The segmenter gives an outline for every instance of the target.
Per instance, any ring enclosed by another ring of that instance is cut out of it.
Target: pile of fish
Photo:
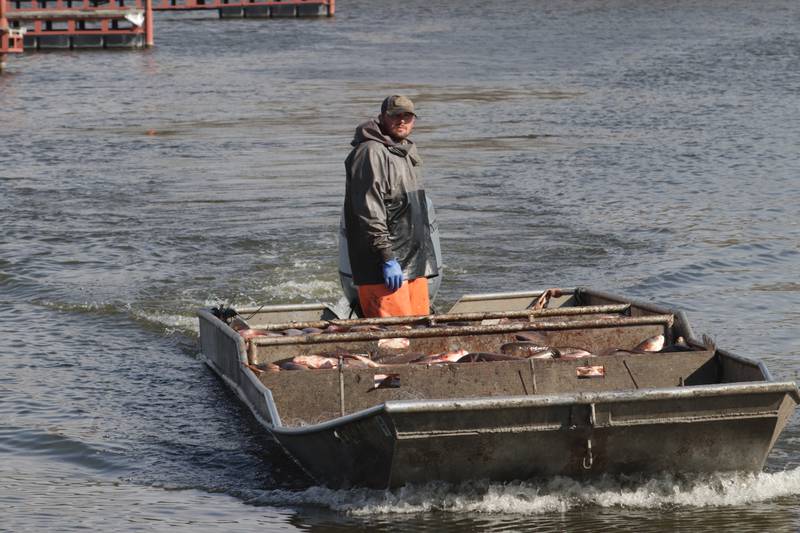
[[[416,353],[408,351],[411,345],[410,339],[402,337],[386,338],[377,340],[378,351],[374,353],[355,354],[341,349],[309,355],[301,355],[272,363],[249,365],[254,372],[293,370],[352,368],[374,368],[390,365],[419,364],[473,363],[530,359],[582,359],[614,355],[637,355],[665,351],[686,351],[691,349],[681,337],[675,344],[665,347],[665,335],[658,335],[645,339],[631,350],[615,349],[594,353],[578,347],[549,345],[545,335],[534,331],[523,331],[515,334],[515,341],[502,344],[496,352],[473,352],[463,349],[459,349],[433,354]],[[239,329],[239,334],[247,341],[259,336],[271,337],[366,331],[393,331],[413,329],[408,325],[392,326],[360,325],[349,327],[332,325],[325,328],[288,329],[283,331],[275,331],[252,329]],[[430,327],[450,327],[464,325],[460,323],[448,323]]]

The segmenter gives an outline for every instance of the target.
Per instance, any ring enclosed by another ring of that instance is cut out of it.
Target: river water
[[[523,531],[682,530],[793,531],[800,528],[800,421],[794,416],[760,475],[610,479],[589,484],[559,479],[452,487],[434,484],[391,491],[337,491],[309,485],[271,446],[250,414],[198,358],[196,308],[225,302],[238,306],[266,303],[335,302],[339,297],[336,232],[343,188],[343,163],[355,124],[377,114],[381,98],[400,91],[416,99],[420,116],[415,135],[425,162],[426,187],[436,203],[444,260],[444,279],[436,303],[444,310],[462,294],[585,285],[686,310],[696,333],[709,333],[721,347],[763,360],[778,380],[797,380],[800,306],[800,149],[800,5],[795,1],[417,1],[339,0],[335,18],[307,20],[219,20],[211,13],[156,14],[156,48],[144,51],[29,53],[10,59],[0,89],[0,531],[329,531],[342,530]]]

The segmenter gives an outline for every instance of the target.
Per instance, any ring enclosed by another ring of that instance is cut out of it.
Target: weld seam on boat
[[[717,415],[710,414],[704,415],[691,415],[671,417],[626,419],[625,421],[611,420],[598,427],[626,427],[650,425],[661,425],[678,424],[712,422],[719,420],[734,420],[739,421],[746,420],[769,419],[776,418],[780,415],[777,410],[772,411],[763,411],[752,413],[728,413]]]
[[[385,411],[385,404],[381,404],[369,408],[332,419],[316,424],[298,427],[289,427],[285,426],[270,428],[274,433],[284,435],[300,435],[308,433],[314,433],[331,429],[335,429],[339,428],[343,425],[367,419]]]
[[[565,429],[564,425],[560,423],[549,423],[551,424],[487,427],[450,430],[433,430],[410,432],[397,431],[396,435],[398,439],[406,440],[413,439],[427,438],[475,436],[482,434],[500,433],[504,434],[511,433],[522,433],[552,431]]]

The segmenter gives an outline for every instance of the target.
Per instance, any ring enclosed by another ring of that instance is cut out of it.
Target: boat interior
[[[283,426],[298,427],[323,422],[393,400],[426,400],[562,394],[604,391],[631,391],[639,389],[693,386],[767,380],[759,364],[718,350],[709,339],[682,338],[691,332],[681,318],[660,308],[648,309],[596,298],[589,304],[570,305],[568,298],[560,305],[538,310],[473,311],[469,309],[440,315],[386,319],[326,320],[275,322],[248,323],[249,327],[275,333],[287,327],[319,327],[336,323],[342,330],[294,336],[256,336],[248,340],[248,362],[260,381],[270,390]],[[579,348],[595,356],[424,364],[407,362],[421,356],[461,350],[471,353],[499,353],[503,345],[520,340],[518,336],[533,332],[549,346]],[[258,371],[301,355],[333,356],[356,353],[377,362],[381,366],[364,368],[345,366],[327,369]],[[665,344],[659,352],[642,352],[635,350],[644,340],[663,334]],[[372,331],[347,331],[347,325],[376,325]],[[403,346],[394,346],[391,340],[403,339]]]

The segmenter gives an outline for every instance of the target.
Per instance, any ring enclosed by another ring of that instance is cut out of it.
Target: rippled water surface
[[[685,309],[696,332],[708,332],[724,348],[764,360],[776,379],[797,380],[800,306],[800,150],[800,4],[794,1],[522,1],[406,2],[339,0],[335,18],[307,20],[221,20],[204,13],[156,14],[156,47],[148,51],[31,53],[9,59],[0,88],[0,530],[229,531],[346,530],[663,531],[794,531],[800,528],[800,427],[793,417],[760,475],[601,480],[590,484],[561,479],[501,484],[408,487],[394,491],[336,491],[309,485],[272,445],[232,393],[197,359],[196,307],[224,302],[243,305],[338,300],[336,230],[344,186],[343,163],[355,124],[376,114],[382,97],[398,91],[416,99],[421,117],[415,135],[425,162],[427,187],[437,206],[445,267],[438,305],[445,309],[463,293],[585,285]]]

